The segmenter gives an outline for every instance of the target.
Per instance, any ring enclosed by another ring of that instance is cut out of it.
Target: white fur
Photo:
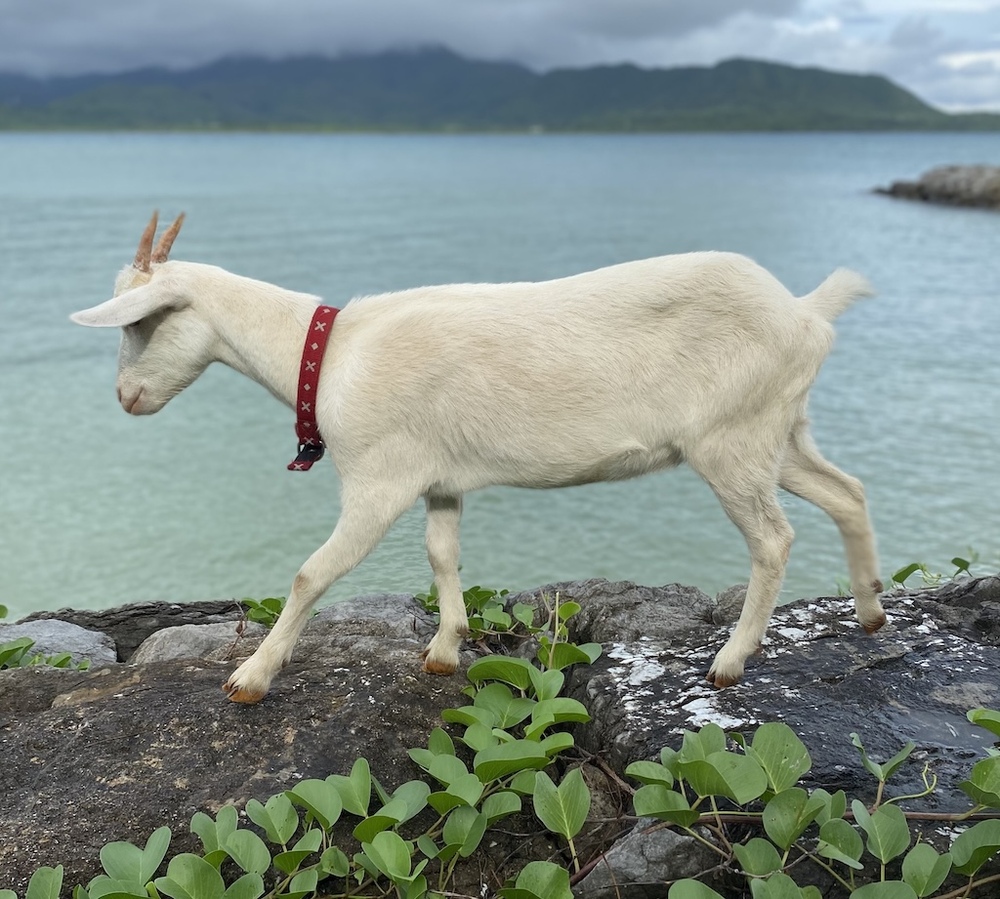
[[[333,534],[303,565],[293,582],[286,610],[261,647],[236,671],[226,686],[234,700],[257,701],[286,662],[315,601],[372,550],[395,520],[421,496],[426,501],[428,555],[440,596],[441,624],[426,653],[427,670],[452,673],[467,625],[458,573],[461,500],[463,493],[493,484],[543,488],[628,478],[687,462],[707,481],[747,541],[751,557],[749,588],[740,620],[712,665],[708,678],[721,687],[736,682],[762,639],[780,587],[793,534],[775,496],[779,485],[829,512],[842,533],[860,622],[871,631],[883,623],[875,546],[862,486],[820,457],[807,431],[806,396],[835,336],[829,321],[871,288],[860,275],[839,269],[811,294],[798,300],[760,266],[737,254],[702,252],[643,260],[542,283],[464,284],[423,288],[353,300],[336,319],[323,367],[316,411],[342,483],[342,513]],[[304,333],[317,299],[200,264],[169,261],[152,267],[152,274],[123,269],[112,300],[72,316],[80,325],[123,327],[118,379],[119,401],[132,414],[153,414],[215,361],[227,363],[293,405]]]

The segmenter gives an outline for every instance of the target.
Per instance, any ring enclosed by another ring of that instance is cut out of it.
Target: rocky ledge
[[[411,596],[373,596],[331,605],[311,621],[291,663],[259,706],[228,703],[219,688],[237,661],[258,645],[263,630],[242,625],[236,604],[136,605],[101,613],[65,610],[37,615],[12,627],[35,638],[42,653],[66,649],[69,630],[93,645],[74,644],[73,652],[100,659],[89,672],[38,667],[0,671],[0,887],[24,891],[30,873],[43,864],[65,866],[64,894],[98,874],[100,846],[115,840],[142,841],[161,824],[172,827],[171,853],[198,849],[189,825],[192,814],[264,799],[302,780],[346,772],[361,755],[388,789],[420,775],[406,749],[423,745],[445,708],[464,705],[464,677],[440,678],[422,673],[418,657],[435,624]],[[929,764],[940,784],[931,796],[903,803],[909,811],[965,811],[971,802],[956,786],[991,743],[989,734],[967,722],[968,708],[1000,706],[1000,577],[957,580],[939,588],[898,593],[885,598],[890,624],[870,638],[857,626],[849,598],[806,599],[776,610],[762,653],[751,660],[743,683],[719,693],[702,679],[743,595],[737,587],[714,600],[690,586],[645,587],[600,581],[555,584],[507,598],[512,603],[555,594],[582,604],[570,634],[576,642],[601,642],[605,651],[593,665],[571,668],[570,692],[587,706],[593,718],[573,731],[594,797],[585,851],[598,862],[586,877],[573,878],[576,897],[666,897],[670,880],[700,875],[727,896],[742,896],[746,886],[690,838],[631,817],[625,766],[635,760],[657,758],[663,745],[678,746],[683,731],[712,722],[749,736],[763,721],[782,720],[798,733],[813,757],[807,784],[872,801],[875,782],[862,769],[848,735],[856,731],[874,759],[886,760],[910,739],[918,746],[889,786],[894,796],[922,792],[922,771]],[[454,884],[462,895],[489,896],[530,859],[560,859],[560,847],[527,814],[474,858],[472,881]],[[10,627],[0,627],[0,644],[12,638]],[[819,879],[826,896],[840,895]]]
[[[933,168],[922,175],[917,181],[895,181],[887,188],[876,188],[876,192],[900,198],[953,205],[1000,209],[1000,166],[984,165],[950,165]]]

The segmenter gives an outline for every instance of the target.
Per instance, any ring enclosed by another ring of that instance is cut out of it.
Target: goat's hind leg
[[[344,485],[341,514],[333,534],[303,565],[294,579],[288,601],[277,622],[254,654],[237,668],[222,688],[231,701],[254,704],[264,698],[275,675],[290,660],[295,643],[309,618],[311,609],[331,584],[358,565],[378,543],[392,524],[417,499],[417,491],[410,492],[391,478],[384,478],[382,489],[359,491]]]
[[[719,689],[730,686],[741,680],[746,659],[758,650],[765,634],[770,617],[777,600],[794,534],[777,501],[775,484],[762,477],[770,465],[757,466],[742,459],[717,457],[709,466],[691,458],[690,463],[711,486],[729,517],[742,533],[749,549],[751,560],[751,572],[745,601],[738,621],[725,645],[717,654],[706,679]]]
[[[822,508],[836,523],[842,537],[848,564],[857,617],[866,632],[873,633],[885,624],[886,617],[879,599],[883,586],[878,576],[878,563],[875,539],[866,504],[864,489],[860,481],[846,474],[827,461],[818,451],[805,424],[802,420],[792,433],[780,476],[780,487]]]
[[[440,620],[438,630],[423,654],[425,672],[442,675],[452,675],[458,666],[458,650],[468,631],[468,620],[459,575],[459,526],[462,508],[460,496],[429,495],[425,497],[427,517],[426,548],[439,598]]]

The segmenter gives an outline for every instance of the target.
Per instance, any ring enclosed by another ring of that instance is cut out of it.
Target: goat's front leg
[[[437,632],[423,653],[425,671],[441,675],[452,675],[457,668],[459,647],[468,633],[468,620],[459,575],[459,526],[462,507],[460,496],[429,495],[425,496],[427,516],[426,547],[439,599],[440,621]]]
[[[745,601],[738,621],[728,641],[716,656],[706,679],[720,689],[732,685],[741,680],[746,659],[759,649],[779,593],[794,534],[775,497],[773,487],[762,485],[757,489],[730,491],[713,483],[713,487],[729,516],[745,536],[751,557],[751,572]]]
[[[344,486],[342,514],[330,539],[309,558],[296,575],[287,603],[277,622],[254,654],[239,666],[222,687],[231,701],[254,704],[264,698],[275,675],[291,659],[293,648],[303,628],[309,619],[312,607],[332,583],[354,568],[378,543],[391,525],[416,499],[416,492],[408,493],[387,477],[384,488],[377,492],[351,490]]]

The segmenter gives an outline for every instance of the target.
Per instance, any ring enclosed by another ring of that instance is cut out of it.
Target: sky
[[[188,68],[232,55],[259,55],[274,58],[306,54],[332,55],[442,45],[470,58],[520,62],[536,70],[629,62],[648,68],[706,65],[737,56],[850,72],[883,74],[942,110],[1000,110],[1000,0],[170,0],[0,0],[0,72],[46,76],[125,71],[146,66]]]

